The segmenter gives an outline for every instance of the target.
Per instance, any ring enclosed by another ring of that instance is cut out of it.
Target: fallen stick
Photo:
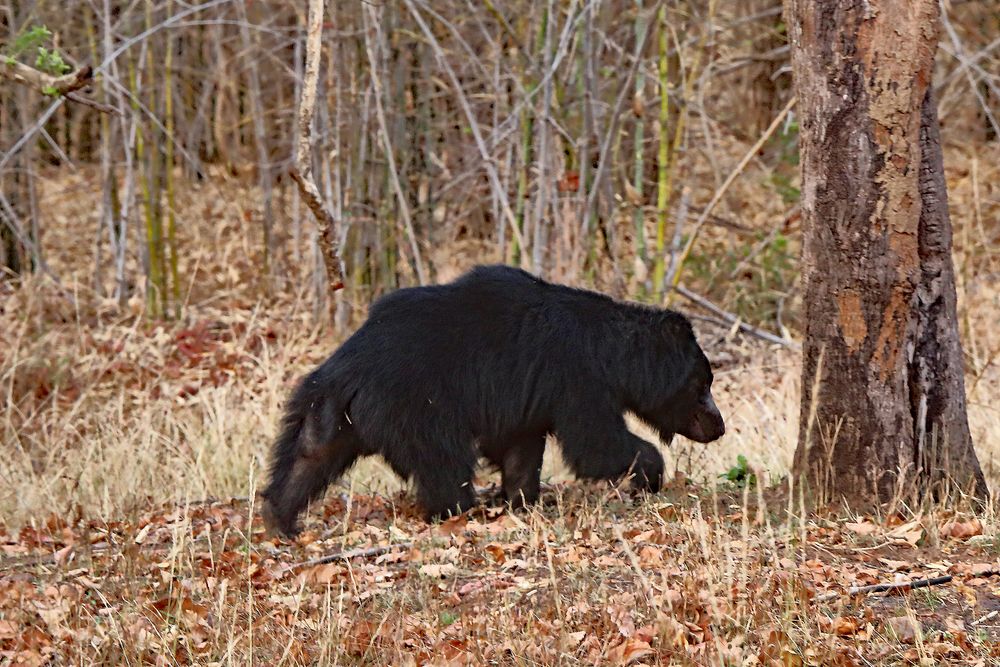
[[[849,588],[846,594],[851,595],[865,594],[875,592],[882,592],[898,590],[905,591],[947,583],[953,580],[953,575],[944,575],[944,576],[907,582],[879,584]],[[823,602],[835,599],[841,595],[840,593],[828,593],[816,598],[816,602]]]
[[[291,565],[289,569],[296,569],[302,567],[307,567],[326,564],[334,562],[338,560],[348,560],[360,557],[369,557],[379,555],[397,549],[407,549],[412,547],[413,542],[401,542],[390,544],[377,546],[361,549],[355,549],[336,553],[314,559],[297,563]]]

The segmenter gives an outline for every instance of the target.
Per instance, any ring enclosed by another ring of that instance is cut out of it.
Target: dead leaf
[[[558,181],[557,187],[560,192],[575,192],[579,189],[580,177],[578,172],[574,171],[568,171],[564,174],[563,178]]]
[[[894,572],[909,570],[912,568],[912,564],[908,561],[893,560],[886,558],[879,558],[879,561],[886,565],[888,567]]]
[[[652,567],[661,564],[663,561],[662,551],[655,547],[648,545],[641,548],[639,552],[638,557],[640,564],[647,567]]]
[[[850,617],[838,616],[831,621],[831,630],[836,634],[840,636],[851,636],[857,633],[860,626],[860,620],[854,617]]]
[[[917,632],[920,628],[920,622],[905,616],[900,616],[887,619],[885,626],[891,631],[893,636],[899,641],[903,643],[911,644],[915,642]]]
[[[641,118],[643,115],[645,106],[642,90],[637,90],[633,96],[632,107],[633,113],[637,118]]]
[[[347,571],[344,567],[338,564],[329,563],[331,564],[323,564],[311,567],[303,571],[299,578],[306,583],[315,584],[329,584]]]
[[[924,528],[919,520],[914,520],[900,525],[887,533],[888,537],[892,538],[895,543],[906,543],[915,547],[924,534]]]
[[[433,564],[426,564],[419,567],[418,571],[421,575],[433,578],[445,578],[454,575],[457,570],[456,565],[449,563],[435,563]]]
[[[504,550],[499,544],[489,544],[484,547],[484,549],[496,563],[501,564],[505,562],[506,558]]]
[[[20,627],[12,621],[8,620],[0,620],[0,639],[11,639],[20,635]]]
[[[28,667],[40,667],[48,662],[43,658],[41,654],[33,650],[26,650],[24,651],[20,651],[15,654],[13,662],[9,664]]]
[[[432,532],[436,535],[447,536],[451,536],[458,535],[464,532],[465,528],[468,523],[469,519],[467,515],[463,514],[457,516],[451,517],[434,527]]]
[[[624,186],[626,198],[633,206],[639,207],[643,205],[643,197],[633,185],[627,181],[625,181]]]
[[[607,656],[609,662],[620,665],[628,665],[638,661],[645,657],[656,653],[648,642],[632,638],[631,637],[609,651]]]
[[[582,643],[587,634],[586,631],[577,631],[564,634],[561,636],[560,641],[562,648],[567,651],[574,649]]]
[[[869,521],[866,520],[861,522],[848,522],[844,524],[845,528],[854,533],[859,535],[866,536],[874,534],[878,530],[878,526]]]
[[[977,519],[974,518],[966,521],[953,520],[946,523],[940,528],[940,536],[958,540],[965,540],[971,537],[981,535],[983,531],[982,523]]]

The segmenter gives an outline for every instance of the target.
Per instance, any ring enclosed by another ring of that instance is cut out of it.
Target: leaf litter
[[[355,497],[350,515],[343,497],[331,496],[311,513],[301,536],[294,543],[267,536],[246,499],[163,506],[115,523],[52,517],[39,527],[0,533],[0,655],[11,664],[79,663],[133,661],[160,664],[208,664],[234,654],[301,665],[327,660],[383,664],[407,657],[411,664],[759,664],[763,665],[996,664],[1000,651],[1000,553],[993,544],[971,544],[973,518],[951,517],[931,526],[928,519],[843,521],[815,516],[801,525],[794,518],[755,527],[743,519],[756,511],[711,496],[679,478],[689,502],[682,504],[593,483],[559,484],[547,488],[548,503],[515,516],[488,505],[434,526],[424,523],[407,495]],[[852,586],[929,578],[944,573],[954,576],[949,584],[892,595],[847,595]],[[309,566],[311,559],[344,551],[348,558]],[[924,538],[930,528],[941,536],[937,547]],[[825,593],[838,593],[834,600],[816,601]]]

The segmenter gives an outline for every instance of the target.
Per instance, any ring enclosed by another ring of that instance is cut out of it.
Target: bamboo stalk
[[[635,88],[635,94],[633,102],[633,112],[636,118],[635,125],[634,140],[633,181],[632,185],[635,195],[633,218],[635,238],[636,261],[645,264],[646,259],[645,226],[645,219],[642,204],[644,193],[644,139],[645,123],[644,102],[645,76],[644,71],[641,67],[636,75]],[[637,42],[647,29],[644,23],[644,0],[636,0],[636,15],[634,31]]]
[[[102,211],[96,234],[92,284],[96,294],[103,295],[104,272],[103,251],[103,242],[105,229],[112,230],[112,214],[110,208],[110,188],[113,181],[112,176],[110,156],[110,136],[111,128],[110,117],[106,114],[102,114],[99,120],[101,176],[102,194]],[[94,27],[88,15],[88,19],[84,22],[90,55],[92,62],[100,62],[100,57]],[[108,99],[107,82],[101,88],[101,100],[106,103]],[[95,9],[94,18],[98,16]],[[114,241],[112,237],[112,248]]]
[[[551,161],[549,153],[550,129],[553,98],[553,85],[552,77],[546,77],[543,92],[543,105],[539,135],[539,149],[537,159],[538,168],[537,203],[534,231],[534,237],[532,241],[532,266],[537,274],[542,273],[546,241],[546,214],[549,203],[550,180],[549,165]],[[547,72],[551,66],[552,58],[552,42],[553,0],[548,0],[544,12],[542,25],[539,36],[544,64],[543,71]]]
[[[263,262],[263,273],[269,280],[272,276],[272,259],[274,251],[273,234],[274,223],[273,202],[273,185],[267,141],[267,133],[262,103],[260,78],[257,60],[253,55],[259,42],[250,35],[248,14],[244,2],[237,2],[240,19],[240,35],[246,58],[249,83],[250,105],[257,156],[258,183],[261,190],[262,202]]]
[[[115,295],[120,307],[125,307],[129,293],[126,277],[126,256],[128,244],[129,217],[132,213],[135,185],[135,158],[134,147],[136,142],[137,122],[134,115],[128,116],[124,113],[126,107],[121,87],[115,90],[116,105],[120,112],[120,130],[124,145],[125,168],[124,173],[124,196],[119,200],[115,171],[111,166],[110,143],[108,153],[111,183],[110,188],[110,211],[117,216],[117,233],[114,228],[108,230],[112,235],[112,243],[115,254]],[[104,56],[102,62],[107,64],[109,72],[113,75],[118,75],[117,63],[112,59],[113,49],[110,0],[103,0],[102,23],[102,48]],[[102,89],[106,95],[111,96],[111,85],[108,77],[102,77]]]
[[[428,278],[425,271],[407,200],[403,191],[383,106],[383,88],[378,66],[369,36],[369,30],[366,29],[365,46],[370,66],[370,72],[375,90],[375,108],[383,143],[391,185],[394,190],[412,255],[414,267],[420,285],[427,284]],[[367,14],[377,38],[380,33],[374,7],[366,4]]]
[[[520,150],[521,156],[519,163],[515,204],[515,224],[520,236],[525,235],[525,216],[527,207],[528,191],[528,168],[532,160],[533,132],[533,111],[532,106],[525,104],[519,114],[521,131],[520,140]],[[523,258],[527,250],[515,239],[512,245],[512,254],[514,258]]]
[[[167,32],[166,53],[164,64],[164,108],[166,133],[165,156],[165,181],[167,205],[167,247],[169,274],[170,299],[173,303],[175,317],[181,317],[181,303],[176,226],[176,194],[174,178],[174,130],[175,126],[174,105],[173,74],[174,42],[172,32]],[[166,5],[168,17],[173,13],[173,0],[168,0]]]
[[[156,247],[156,275],[158,279],[156,286],[157,307],[151,314],[156,317],[164,317],[167,313],[167,303],[169,296],[166,280],[166,257],[164,240],[163,187],[164,168],[163,155],[156,141],[150,141],[148,153],[149,207],[152,213],[154,237],[152,242]],[[156,79],[157,64],[154,59],[154,51],[152,42],[146,51],[145,66],[149,94],[147,108],[155,115],[159,109]],[[146,29],[150,30],[153,26],[153,0],[147,0],[145,7]],[[151,128],[150,137],[158,136],[157,128]]]
[[[160,299],[162,288],[161,264],[159,255],[160,245],[160,232],[153,202],[155,180],[151,176],[153,165],[147,154],[145,133],[138,123],[139,101],[142,90],[141,65],[147,60],[148,50],[145,43],[137,63],[132,61],[129,65],[132,106],[132,120],[135,133],[135,142],[134,146],[135,162],[143,171],[139,181],[143,205],[143,215],[146,246],[145,258],[146,280],[146,301],[148,314],[155,319],[161,316]],[[149,10],[149,2],[146,2],[147,28],[151,21]]]
[[[583,130],[578,151],[579,167],[578,215],[581,232],[576,241],[572,263],[574,270],[578,269],[583,257],[591,254],[592,208],[589,195],[592,184],[592,171],[591,142],[595,131],[593,109],[595,94],[595,82],[593,49],[593,15],[594,9],[592,3],[587,3],[584,9],[583,32],[583,47],[580,59],[580,69],[582,73],[583,99]]]
[[[669,97],[669,61],[667,31],[667,10],[665,6],[660,9],[659,19],[658,64],[657,69],[660,92],[660,104],[657,130],[658,138],[657,167],[656,234],[656,258],[653,279],[653,289],[658,300],[661,292],[665,267],[665,259],[664,255],[669,194],[669,162],[670,158],[668,132],[670,114]]]
[[[746,152],[741,160],[714,194],[708,205],[704,207],[691,232],[678,260],[676,270],[670,281],[673,287],[679,284],[682,271],[700,231],[711,213],[732,184],[750,161],[770,138],[796,103],[796,98],[792,97],[771,123],[754,145]]]

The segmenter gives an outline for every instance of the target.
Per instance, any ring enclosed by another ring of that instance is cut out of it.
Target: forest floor
[[[422,521],[407,496],[332,494],[308,516],[305,530],[293,544],[267,537],[248,499],[151,507],[116,521],[84,520],[58,516],[0,537],[0,664],[279,664],[468,665],[493,664],[867,665],[995,665],[1000,658],[1000,547],[993,520],[933,511],[910,517],[802,517],[791,501],[732,490],[717,494],[678,478],[657,496],[639,497],[606,486],[561,483],[547,488],[542,506],[516,515],[487,507],[433,526]],[[849,594],[849,587],[928,579],[952,575],[946,584],[893,593]]]
[[[798,429],[800,354],[696,322],[700,339],[717,368],[716,397],[729,426],[726,437],[708,447],[679,440],[663,450],[672,479],[662,493],[644,497],[611,485],[574,482],[566,476],[556,454],[546,454],[544,503],[530,512],[511,514],[489,506],[435,526],[420,521],[407,491],[377,459],[362,462],[308,513],[303,534],[292,543],[266,535],[254,508],[281,407],[296,378],[333,350],[339,336],[315,324],[307,289],[286,286],[265,298],[252,295],[257,257],[239,232],[248,215],[230,203],[254,199],[245,192],[213,192],[189,211],[206,224],[186,229],[182,273],[190,280],[183,319],[158,323],[143,317],[141,296],[123,307],[90,293],[97,196],[87,174],[78,172],[44,192],[49,265],[63,279],[61,288],[42,278],[19,288],[0,282],[0,518],[0,664],[606,664],[787,665],[1000,664],[1000,527],[995,506],[975,514],[959,506],[900,507],[877,516],[849,514],[838,508],[804,513],[798,494],[771,489],[788,473]],[[972,430],[986,477],[994,489],[1000,481],[1000,279],[970,252],[958,257],[962,333],[968,360],[967,389]],[[849,587],[947,576],[951,581],[895,594],[848,594]],[[982,228],[956,215],[956,239],[971,249]],[[970,196],[959,175],[949,179],[954,202]],[[481,488],[497,481],[484,473]]]

